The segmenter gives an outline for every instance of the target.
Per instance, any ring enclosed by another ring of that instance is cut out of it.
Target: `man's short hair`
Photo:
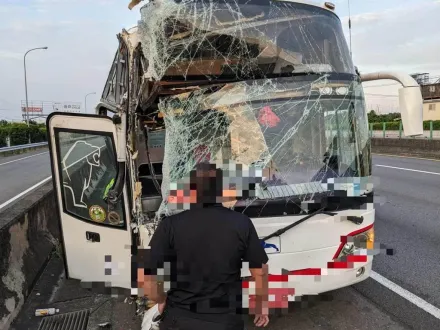
[[[197,190],[197,199],[198,203],[209,204],[217,203],[218,197],[221,197],[223,194],[223,173],[222,169],[218,168],[213,164],[205,162],[197,163],[195,167],[190,173],[190,190]]]

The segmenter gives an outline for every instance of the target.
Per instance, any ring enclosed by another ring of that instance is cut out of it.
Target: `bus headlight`
[[[339,95],[347,95],[349,91],[348,87],[342,86],[337,88],[336,89],[336,93]]]
[[[355,235],[351,236],[347,236],[346,242],[342,247],[337,259],[350,255],[359,254],[359,250],[370,250],[374,248],[374,227],[372,227],[365,231]]]
[[[320,88],[320,94],[323,95],[331,95],[333,92],[333,88],[331,87],[325,86],[327,87]]]

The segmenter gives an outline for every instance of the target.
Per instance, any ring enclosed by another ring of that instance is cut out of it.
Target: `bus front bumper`
[[[355,262],[344,268],[339,264],[340,268],[313,268],[288,272],[287,274],[269,274],[269,308],[287,308],[289,302],[300,301],[302,296],[316,295],[349,286],[363,281],[369,277],[371,273],[373,258],[370,256],[366,262]],[[255,300],[255,282],[243,280],[243,308],[252,308]]]
[[[289,283],[291,279],[295,291],[294,296],[297,297],[304,295],[314,295],[346,287],[360,282],[366,279],[370,276],[372,265],[372,258],[370,260],[364,263],[354,263],[351,268],[329,269],[321,269],[321,275],[308,275],[307,270],[293,272],[293,274],[289,276]]]

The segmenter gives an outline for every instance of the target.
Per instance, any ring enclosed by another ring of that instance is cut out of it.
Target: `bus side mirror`
[[[399,106],[401,114],[401,118],[403,126],[403,129],[405,136],[412,136],[423,135],[423,99],[421,93],[420,87],[405,87],[400,89],[399,90]]]
[[[360,74],[360,78],[361,82],[391,79],[400,83],[404,87],[399,90],[399,103],[403,128],[405,136],[412,136],[423,135],[423,100],[420,87],[416,80],[406,73],[385,71],[383,72],[377,72],[364,74]]]

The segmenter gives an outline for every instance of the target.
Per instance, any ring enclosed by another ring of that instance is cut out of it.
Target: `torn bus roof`
[[[277,0],[279,1],[292,2],[314,6],[328,10],[332,12],[334,12],[336,5],[330,2],[326,2],[322,5],[317,2],[313,1],[305,0],[294,0],[296,1],[288,0]],[[129,3],[128,8],[131,10],[145,0],[133,0]],[[149,1],[152,2],[154,1]],[[176,1],[179,2],[181,1]]]
[[[123,29],[120,35],[127,45],[129,49],[130,53],[132,53],[140,43],[141,42],[140,37],[138,33],[138,27],[137,25],[127,29]]]

